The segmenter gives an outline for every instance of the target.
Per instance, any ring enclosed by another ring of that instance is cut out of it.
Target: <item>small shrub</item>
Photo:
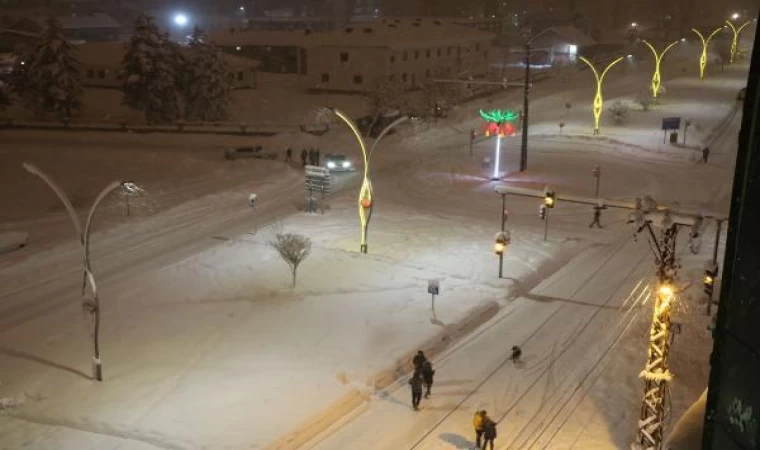
[[[608,110],[616,125],[621,125],[627,122],[628,118],[629,108],[627,104],[619,100],[612,103]]]

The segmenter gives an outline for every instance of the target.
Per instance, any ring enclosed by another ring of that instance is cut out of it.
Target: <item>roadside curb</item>
[[[327,407],[316,413],[294,429],[272,443],[264,447],[267,450],[297,450],[308,444],[315,444],[331,434],[331,427],[341,421],[357,416],[368,407],[370,401],[369,394],[361,392],[356,388],[340,397]],[[439,355],[453,344],[498,314],[500,308],[499,303],[491,301],[477,306],[458,322],[445,326],[443,331],[431,337],[418,347],[430,358]],[[374,376],[374,390],[382,389],[390,386],[413,370],[411,360],[418,349],[413,349],[399,358],[387,368],[378,372]]]

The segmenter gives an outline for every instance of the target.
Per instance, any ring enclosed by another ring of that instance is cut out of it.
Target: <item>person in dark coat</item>
[[[522,352],[521,348],[518,346],[514,346],[513,345],[510,359],[516,364],[519,360],[521,356]]]
[[[428,360],[427,359],[424,354],[423,351],[419,350],[417,354],[414,356],[412,361],[415,372],[420,371],[423,363]]]
[[[432,367],[432,365],[429,360],[425,360],[421,365],[421,373],[426,389],[425,397],[427,398],[430,396],[433,383],[433,379],[435,371]]]
[[[599,228],[603,228],[603,227],[600,222],[601,212],[604,209],[606,209],[606,206],[594,206],[593,219],[592,223],[588,227],[591,228],[595,225]]]
[[[292,162],[292,150],[289,146],[286,150],[285,155],[285,162]]]
[[[421,374],[419,371],[415,371],[409,381],[411,387],[412,397],[412,406],[415,411],[419,410],[419,406],[422,396],[423,382]]]
[[[308,153],[306,149],[302,149],[300,156],[302,164],[303,167],[304,165],[304,168],[307,164]]]
[[[705,164],[708,162],[708,159],[710,151],[708,147],[706,146],[705,146],[702,151],[702,159]]]
[[[494,441],[497,436],[496,424],[491,418],[484,414],[483,419],[483,443],[482,450],[486,450],[490,442],[490,450],[494,450]]]

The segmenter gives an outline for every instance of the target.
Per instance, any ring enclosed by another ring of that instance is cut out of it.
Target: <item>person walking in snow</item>
[[[421,365],[421,373],[426,389],[425,398],[428,398],[430,396],[433,383],[433,379],[435,372],[430,361],[426,359]]]
[[[419,372],[421,369],[422,365],[427,359],[424,354],[422,350],[419,350],[417,354],[414,356],[412,361],[414,369],[415,372]]]
[[[423,382],[421,374],[419,371],[415,370],[409,381],[411,387],[412,399],[412,406],[415,411],[419,410],[419,406],[422,396]]]
[[[285,162],[292,162],[292,149],[289,147],[286,148],[285,157]]]
[[[518,346],[513,346],[510,358],[515,364],[518,362],[521,356],[522,352],[521,348]]]
[[[483,436],[484,430],[484,418],[486,415],[486,410],[479,410],[474,414],[473,421],[473,425],[476,435],[476,445],[478,449],[481,449],[481,441]]]
[[[710,151],[708,147],[709,146],[705,146],[702,151],[702,160],[705,165],[708,161],[708,159]]]
[[[301,160],[302,164],[304,167],[307,165],[307,161],[308,153],[306,149],[304,148],[303,148],[300,155]]]
[[[483,443],[482,450],[486,450],[490,442],[490,450],[494,450],[494,441],[497,436],[496,423],[489,417],[484,412],[483,419]]]
[[[598,206],[594,206],[593,219],[592,223],[588,227],[591,228],[595,225],[599,228],[603,228],[603,227],[600,222],[601,212],[604,209],[606,209],[606,206],[600,206],[596,205]]]

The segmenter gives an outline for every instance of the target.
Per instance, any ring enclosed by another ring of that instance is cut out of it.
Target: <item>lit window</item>
[[[340,53],[340,61],[343,62],[348,62],[349,60],[349,54],[345,52],[341,52],[343,53]]]
[[[355,75],[353,79],[355,85],[356,84],[362,84],[363,82],[363,77],[360,75]]]
[[[573,55],[577,54],[577,45],[568,45],[568,50],[567,48],[568,54]]]

